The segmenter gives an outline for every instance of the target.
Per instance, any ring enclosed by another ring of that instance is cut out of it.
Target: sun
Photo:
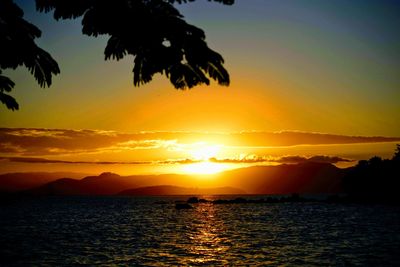
[[[190,149],[189,154],[196,160],[208,160],[209,158],[216,157],[217,153],[219,152],[221,147],[218,145],[209,145],[205,143],[197,143],[194,147]]]
[[[198,161],[198,162],[186,165],[182,167],[183,172],[189,174],[214,174],[223,171],[229,168],[225,164],[210,162],[209,159],[211,158],[215,158],[220,150],[222,145],[212,145],[205,142],[200,142],[195,144],[187,151],[190,156],[193,160]]]
[[[187,174],[213,174],[226,170],[230,169],[226,164],[216,163],[205,161],[203,162],[196,163],[190,164],[188,164],[182,167],[183,172]]]

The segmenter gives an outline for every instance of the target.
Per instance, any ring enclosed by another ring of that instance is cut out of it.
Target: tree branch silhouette
[[[82,33],[89,36],[109,35],[110,37],[104,51],[105,60],[114,59],[118,61],[128,55],[133,56],[133,85],[138,86],[150,82],[155,74],[159,73],[167,77],[176,89],[184,89],[203,84],[210,85],[210,79],[217,81],[221,85],[229,85],[230,80],[228,71],[223,67],[224,61],[222,56],[208,47],[203,30],[186,22],[174,5],[192,2],[196,0],[87,0],[74,1],[62,0],[36,0],[36,7],[38,11],[43,12],[55,11],[53,15],[56,20],[82,18]],[[0,49],[0,69],[13,68],[24,65],[28,68],[41,87],[50,86],[52,76],[59,73],[58,65],[49,54],[35,45],[34,40],[42,34],[39,29],[22,18],[23,11],[10,0],[2,0],[0,8],[0,43],[6,42],[6,46]],[[3,93],[5,91],[9,92],[15,84],[4,81],[4,85],[0,82],[1,100],[10,110],[18,109],[18,105],[12,97]],[[233,4],[235,0],[213,0],[217,2],[229,5]]]
[[[50,86],[52,82],[52,75],[57,75],[60,71],[57,62],[51,56],[51,55],[39,47],[35,43],[35,39],[41,36],[41,31],[35,26],[31,24],[22,18],[23,12],[19,7],[10,0],[2,0],[0,3],[0,42],[1,46],[0,53],[0,71],[8,68],[15,69],[20,66],[25,66],[35,78],[39,85],[42,87]],[[7,76],[0,75],[0,101],[9,109],[14,110],[18,110],[19,106],[15,99],[6,93],[11,91],[15,84]]]
[[[3,92],[11,92],[12,88],[14,87],[15,83],[7,77],[2,75],[1,74],[2,72],[0,71],[0,101],[9,109],[13,110],[18,110],[19,106],[15,99],[11,96]]]

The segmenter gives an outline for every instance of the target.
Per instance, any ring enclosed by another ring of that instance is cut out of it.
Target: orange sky
[[[209,161],[212,157],[220,161],[208,165],[209,169],[240,167],[255,164],[277,164],[287,161],[289,156],[304,160],[315,156],[342,166],[354,164],[357,160],[376,155],[390,158],[399,139],[336,139],[331,136],[320,136],[313,133],[328,133],[340,136],[375,136],[400,137],[400,98],[399,21],[398,8],[389,1],[366,1],[362,4],[343,1],[309,3],[305,1],[264,1],[254,0],[251,5],[249,1],[238,1],[231,7],[203,1],[178,6],[187,20],[205,30],[209,46],[223,55],[231,78],[230,87],[221,87],[214,83],[184,91],[175,90],[166,77],[157,75],[152,82],[137,88],[132,85],[132,58],[127,57],[120,61],[104,61],[103,52],[107,37],[90,38],[81,34],[80,20],[55,21],[50,14],[40,14],[35,11],[34,1],[17,1],[24,10],[26,18],[42,29],[43,33],[37,44],[50,52],[60,65],[61,74],[55,77],[51,88],[41,90],[25,68],[3,71],[17,84],[12,94],[20,104],[20,111],[12,112],[0,105],[0,127],[4,127],[0,137],[0,172],[39,170],[67,170],[95,173],[108,170],[126,174],[141,173],[187,172],[204,169],[204,165],[195,165],[191,170],[186,161]],[[293,134],[289,138],[273,133],[283,131],[301,131],[308,137]],[[246,135],[241,132],[257,131],[263,134]],[[154,135],[137,135],[142,132],[157,131]],[[107,164],[92,164],[106,160]],[[43,159],[54,161],[66,162],[43,162]]]
[[[36,24],[43,33],[37,44],[50,52],[60,65],[61,74],[55,77],[51,88],[41,90],[25,68],[4,71],[16,84],[13,94],[22,108],[17,112],[11,112],[1,106],[0,127],[28,127],[74,129],[98,129],[128,132],[147,131],[222,131],[227,132],[248,130],[271,131],[293,130],[351,135],[380,136],[400,136],[400,106],[397,101],[400,97],[398,30],[400,23],[396,6],[389,1],[368,1],[362,4],[339,1],[335,3],[316,2],[312,5],[302,1],[266,1],[255,0],[251,3],[244,1],[228,6],[200,1],[178,6],[187,21],[205,29],[208,45],[223,55],[231,78],[230,87],[222,87],[213,83],[209,86],[198,86],[189,91],[175,90],[166,77],[157,74],[152,82],[137,88],[132,85],[132,58],[128,56],[119,61],[104,61],[103,51],[108,37],[92,38],[82,35],[80,20],[55,21],[50,14],[42,14],[35,11],[34,2],[17,1],[25,11],[24,17]]]
[[[235,132],[190,132],[186,131],[142,132],[133,133],[98,130],[82,130],[27,128],[0,128],[0,173],[19,171],[71,171],[87,173],[98,173],[108,171],[112,171],[123,174],[184,173],[213,173],[233,168],[245,167],[255,165],[273,165],[285,163],[297,163],[308,161],[327,162],[342,167],[354,165],[359,159],[366,159],[375,155],[387,158],[391,157],[400,138],[350,136],[290,131],[282,132],[267,132],[257,131]]]

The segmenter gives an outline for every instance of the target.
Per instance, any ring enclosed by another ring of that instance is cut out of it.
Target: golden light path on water
[[[196,255],[197,256],[190,259],[190,264],[198,265],[201,264],[214,264],[220,260],[221,258],[229,248],[230,239],[222,236],[225,231],[223,221],[215,218],[218,216],[215,206],[211,204],[207,204],[199,207],[197,212],[193,213],[194,216],[190,231],[187,232],[188,238],[191,242],[187,249],[190,254]]]

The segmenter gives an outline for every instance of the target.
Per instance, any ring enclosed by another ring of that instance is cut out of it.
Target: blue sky
[[[215,86],[208,88],[196,88],[183,94],[175,91],[165,77],[158,77],[150,84],[137,88],[132,85],[132,58],[127,58],[119,62],[104,60],[103,52],[107,37],[92,38],[81,34],[80,19],[54,22],[50,14],[41,14],[35,11],[34,1],[15,1],[23,7],[26,18],[42,29],[43,35],[37,42],[52,54],[60,65],[61,75],[55,77],[52,88],[40,89],[25,69],[6,72],[17,84],[13,94],[21,104],[21,111],[9,112],[3,107],[0,124],[7,127],[85,128],[132,131],[149,130],[224,130],[266,130],[270,131],[291,130],[330,132],[341,134],[398,136],[400,132],[400,109],[398,103],[400,96],[400,15],[400,1],[283,1],[248,0],[237,1],[232,7],[205,1],[176,5],[187,20],[205,30],[208,44],[224,56],[232,81],[229,91]],[[173,107],[156,112],[145,121],[141,119],[145,106],[152,107],[174,99],[192,106],[179,103],[180,109],[191,108],[194,117],[173,115],[168,123],[169,118],[160,116],[174,113]],[[223,114],[238,105],[246,94],[249,99],[242,104],[248,111],[232,111],[236,119],[230,119]],[[201,109],[210,102],[217,105],[221,99],[226,99],[225,110],[208,108],[201,116]],[[197,129],[192,120],[198,120],[201,127]],[[208,114],[222,114],[210,120]],[[192,108],[194,102],[198,103],[197,111]],[[222,121],[228,121],[227,126],[221,127]]]

